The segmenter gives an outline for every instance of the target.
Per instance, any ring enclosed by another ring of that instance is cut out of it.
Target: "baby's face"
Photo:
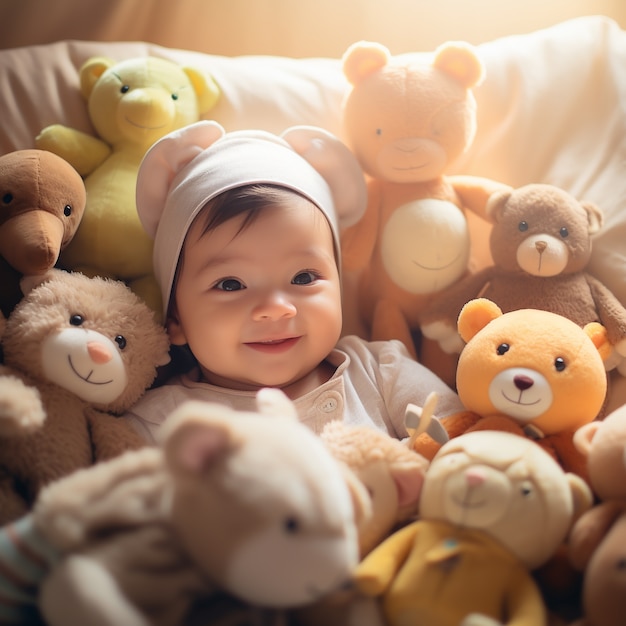
[[[202,220],[194,222],[188,234],[183,252],[184,257],[175,292],[176,313],[167,326],[173,344],[188,344],[208,382],[233,389],[254,390],[264,386],[286,387],[312,374],[334,347],[340,335],[342,319],[340,283],[334,252],[330,226],[321,211],[309,201],[296,194],[288,194],[286,205],[265,207],[250,224],[239,233],[244,216],[232,218],[202,236]]]

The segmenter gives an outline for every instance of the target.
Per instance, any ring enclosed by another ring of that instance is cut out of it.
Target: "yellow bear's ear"
[[[502,310],[491,300],[484,298],[477,298],[466,303],[460,312],[457,323],[458,331],[463,340],[467,343],[472,338],[489,323],[502,315]]]
[[[384,45],[374,42],[361,41],[353,44],[347,49],[343,56],[343,71],[349,82],[353,85],[357,84],[366,77],[385,66],[389,62],[390,56],[390,52]]]
[[[81,66],[79,74],[80,80],[80,90],[86,101],[89,97],[95,84],[105,71],[114,65],[116,62],[111,59],[103,57],[93,57],[89,59]]]
[[[485,72],[483,64],[475,50],[473,45],[463,42],[448,42],[439,46],[435,51],[433,65],[435,68],[447,73],[458,81],[468,89],[477,85],[482,81]]]
[[[199,111],[202,114],[206,113],[212,109],[218,100],[220,95],[220,89],[212,77],[194,68],[186,67],[182,67],[183,70],[189,79],[197,96]]]
[[[590,338],[598,350],[603,361],[604,361],[612,354],[612,347],[608,339],[607,330],[603,325],[597,322],[591,322],[586,324],[583,329]]]

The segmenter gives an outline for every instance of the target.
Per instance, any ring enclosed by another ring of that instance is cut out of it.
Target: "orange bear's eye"
[[[510,345],[506,343],[501,343],[497,348],[497,354],[499,355],[503,355],[510,350]]]

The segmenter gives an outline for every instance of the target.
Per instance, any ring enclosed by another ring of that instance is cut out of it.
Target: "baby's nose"
[[[253,316],[256,320],[278,319],[286,317],[293,317],[296,313],[296,307],[284,293],[280,292],[271,292],[255,308]]]

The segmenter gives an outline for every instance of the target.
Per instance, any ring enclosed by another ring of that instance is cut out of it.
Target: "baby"
[[[280,387],[294,402],[301,420],[318,433],[333,419],[356,425],[368,425],[401,439],[407,436],[404,420],[407,403],[422,406],[430,392],[438,393],[437,418],[464,411],[457,395],[436,376],[409,356],[400,342],[368,342],[355,336],[342,336],[342,301],[339,232],[362,216],[366,199],[363,175],[351,152],[336,138],[319,128],[295,127],[278,136],[257,130],[226,133],[216,122],[203,121],[174,132],[158,141],[147,153],[138,173],[137,208],[144,228],[154,239],[153,269],[161,290],[166,324],[172,346],[184,346],[193,358],[193,367],[147,392],[126,417],[150,441],[171,411],[186,399],[220,402],[239,410],[254,410],[256,392],[263,387]]]

